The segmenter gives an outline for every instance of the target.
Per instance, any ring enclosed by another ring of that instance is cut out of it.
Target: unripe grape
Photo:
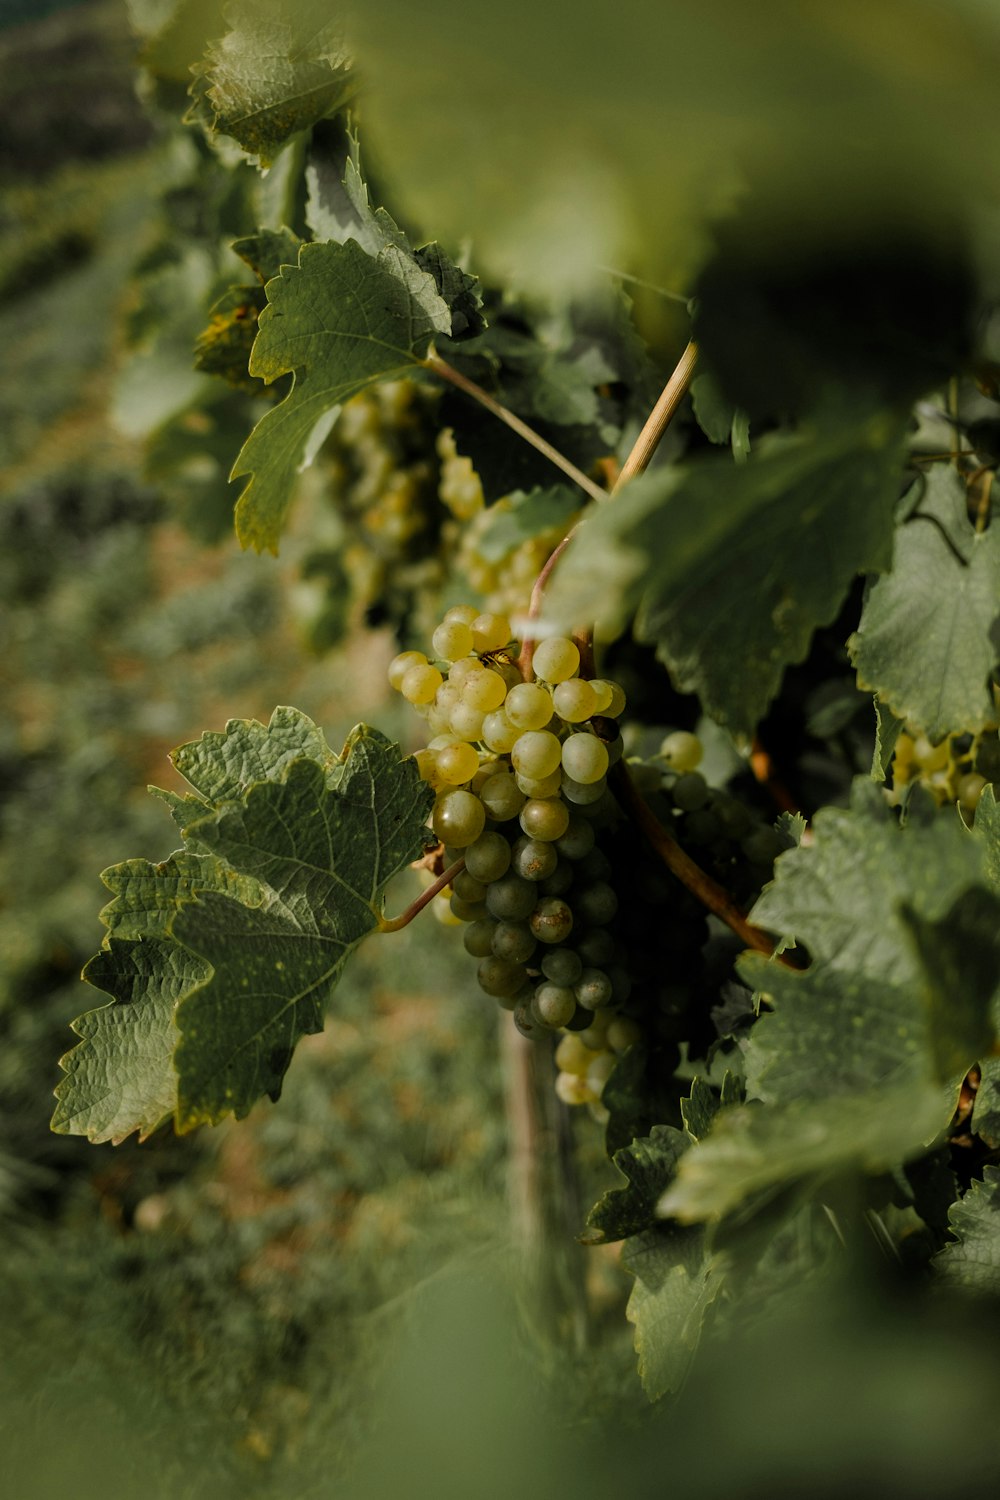
[[[416,764],[421,779],[436,789],[440,784],[437,774],[437,760],[435,751],[429,748],[417,751],[412,758]]]
[[[461,789],[440,793],[432,814],[432,827],[438,838],[455,848],[461,849],[473,843],[483,831],[485,824],[485,809],[480,801],[470,792]]]
[[[453,732],[460,738],[471,742],[479,740],[482,732],[484,714],[479,710],[473,708],[463,701],[456,704],[450,715],[450,726]]]
[[[453,662],[470,654],[473,648],[473,633],[471,627],[461,620],[443,621],[433,632],[431,644],[436,657]]]
[[[560,1071],[584,1077],[594,1060],[592,1052],[580,1040],[578,1035],[571,1033],[561,1038],[555,1050],[555,1062]]]
[[[479,796],[489,816],[496,821],[506,821],[518,815],[526,800],[525,795],[519,788],[513,776],[507,772],[498,772],[485,781],[479,789]]]
[[[507,687],[502,677],[496,672],[486,667],[481,667],[477,670],[469,673],[463,680],[461,686],[462,703],[484,714],[497,709],[503,704],[507,694]]]
[[[487,886],[500,879],[508,870],[511,859],[511,846],[502,834],[492,831],[486,831],[464,850],[467,873]]]
[[[565,833],[569,823],[569,811],[565,803],[556,797],[546,799],[530,799],[523,807],[519,816],[519,822],[522,829],[530,838],[545,841],[553,841],[561,837]]]
[[[693,771],[679,776],[671,788],[671,797],[676,807],[685,812],[695,811],[705,806],[710,796],[708,784],[699,772]]]
[[[528,926],[522,922],[501,921],[496,925],[492,938],[492,951],[496,956],[512,962],[525,963],[536,949],[536,941]]]
[[[479,766],[479,756],[473,746],[464,742],[458,742],[444,747],[437,752],[437,771],[441,781],[453,785],[461,785],[471,780]]]
[[[526,796],[532,798],[542,798],[553,797],[560,791],[562,780],[562,774],[558,769],[547,776],[540,778],[529,777],[519,773],[516,778],[517,785]]]
[[[403,678],[410,667],[428,665],[426,654],[416,651],[405,651],[394,657],[388,668],[388,679],[392,687],[396,690],[401,690]]]
[[[573,924],[573,913],[565,901],[557,897],[543,897],[529,917],[529,925],[534,936],[541,942],[555,944],[564,942],[572,930]]]
[[[486,899],[487,910],[502,921],[522,921],[534,912],[538,893],[533,883],[525,880],[513,872],[509,872],[489,886]]]
[[[558,947],[546,952],[541,961],[541,968],[546,977],[556,984],[572,987],[583,973],[583,965],[578,953],[572,949],[564,947]]]
[[[491,954],[480,961],[477,971],[478,982],[483,991],[492,997],[511,995],[517,992],[523,985],[527,975],[523,965],[505,960]]]
[[[474,649],[481,654],[500,650],[511,641],[511,626],[507,617],[499,614],[485,613],[478,616],[473,622],[472,626],[474,641]]]
[[[575,899],[577,910],[581,919],[596,926],[603,926],[612,920],[618,909],[618,899],[613,889],[607,882],[597,882],[579,892]]]
[[[463,935],[463,943],[466,950],[472,957],[483,958],[489,956],[492,952],[492,936],[498,925],[497,920],[487,916],[472,921],[467,927]]]
[[[540,985],[535,992],[534,1002],[536,1010],[541,1020],[547,1025],[555,1029],[565,1026],[572,1017],[576,1009],[576,1003],[573,990],[548,982]]]
[[[608,1027],[606,1039],[609,1046],[617,1053],[621,1053],[642,1038],[642,1031],[635,1021],[628,1017],[616,1017]]]
[[[578,723],[590,719],[597,711],[596,695],[589,681],[581,678],[574,678],[556,684],[551,698],[556,712],[566,723]]]
[[[509,753],[521,733],[520,729],[511,723],[508,717],[505,706],[484,715],[482,726],[482,740],[492,750],[500,754]]]
[[[436,918],[442,925],[454,927],[462,925],[460,918],[455,915],[450,906],[450,898],[447,893],[443,892],[436,896],[431,904],[431,908]]]
[[[451,886],[453,893],[468,902],[479,902],[485,900],[487,884],[473,877],[466,868],[459,872],[454,879]]]
[[[579,784],[592,785],[601,782],[606,775],[609,764],[609,756],[607,747],[602,740],[591,734],[581,732],[568,735],[562,746],[562,764],[566,775]]]
[[[539,893],[548,896],[564,895],[574,883],[574,871],[572,865],[567,861],[560,858],[553,873],[539,883]]]
[[[539,642],[534,651],[532,665],[536,677],[553,684],[560,683],[574,677],[579,668],[579,651],[575,644],[567,637],[552,637]]]
[[[741,841],[741,849],[749,862],[765,866],[770,864],[790,846],[788,840],[774,829],[764,826],[759,826]]]
[[[461,604],[450,607],[446,610],[443,617],[442,623],[460,622],[470,627],[478,616],[479,612],[475,606],[468,604]]]
[[[613,961],[616,951],[615,939],[604,928],[596,928],[585,935],[580,941],[578,945],[581,958],[589,965],[600,968]]]
[[[538,684],[521,682],[510,689],[505,706],[507,714],[511,721],[523,730],[539,730],[544,728],[552,718],[553,708],[553,699],[547,690]]]
[[[437,668],[427,664],[414,664],[407,669],[401,680],[400,689],[404,698],[413,705],[429,704],[433,701],[443,679]]]
[[[558,863],[558,854],[552,844],[523,836],[517,840],[513,847],[512,863],[515,870],[521,877],[535,882],[543,880],[553,873]]]
[[[580,1005],[592,1011],[608,1004],[612,998],[612,981],[605,972],[597,968],[588,968],[583,971],[574,987],[574,994]]]
[[[701,762],[703,754],[703,747],[697,736],[687,731],[674,731],[666,736],[661,744],[660,754],[671,768],[680,773],[694,770]]]
[[[584,1078],[568,1072],[559,1072],[556,1077],[554,1087],[557,1097],[564,1103],[570,1106],[578,1106],[591,1102],[593,1096]]]
[[[560,764],[562,747],[557,737],[547,730],[527,731],[520,736],[511,751],[511,762],[515,770],[531,778],[542,778],[557,770]]]
[[[561,785],[561,793],[564,798],[575,805],[585,808],[595,804],[603,798],[606,788],[606,780],[602,778],[588,786],[564,774]]]
[[[450,898],[450,908],[453,914],[462,922],[470,922],[484,917],[487,913],[484,901],[470,902],[453,893]]]
[[[605,1086],[617,1064],[617,1059],[614,1054],[605,1052],[592,1059],[591,1063],[585,1074],[586,1083],[599,1099]]]
[[[566,831],[555,843],[560,855],[566,859],[573,861],[581,859],[593,850],[596,836],[592,824],[579,814],[571,813]]]

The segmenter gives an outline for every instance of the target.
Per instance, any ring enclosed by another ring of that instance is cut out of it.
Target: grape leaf
[[[892,570],[869,586],[857,631],[848,644],[860,687],[875,692],[896,716],[937,742],[948,733],[977,732],[997,721],[997,707],[989,684],[1000,659],[1000,524],[977,533],[968,519],[965,482],[952,464],[936,464],[928,471],[917,503],[897,527]]]
[[[690,1137],[673,1126],[655,1126],[648,1136],[635,1139],[630,1145],[617,1151],[613,1158],[615,1166],[627,1179],[627,1187],[614,1188],[605,1193],[588,1215],[587,1229],[581,1239],[588,1245],[624,1239],[645,1229],[654,1221],[656,1203],[674,1175],[681,1156],[691,1145]]]
[[[297,1039],[322,1027],[324,1006],[351,951],[379,923],[384,886],[422,849],[430,795],[411,761],[400,762],[398,749],[376,731],[359,726],[338,758],[305,715],[278,709],[268,726],[241,720],[174,753],[196,792],[170,800],[175,819],[184,825],[186,849],[159,866],[131,860],[105,874],[114,896],[102,915],[109,929],[104,949],[89,965],[85,977],[113,998],[75,1023],[82,1041],[65,1059],[53,1129],[119,1141],[136,1129],[145,1136],[172,1111],[180,1131],[233,1114],[244,1116],[262,1092],[276,1099]]]
[[[636,1278],[626,1309],[626,1317],[634,1326],[634,1338],[643,1388],[651,1401],[681,1389],[696,1354],[707,1312],[724,1286],[724,1272],[719,1259],[707,1252],[703,1230],[653,1228],[626,1241],[621,1262]]]
[[[563,484],[547,488],[535,489],[528,493],[516,492],[507,498],[507,506],[493,508],[477,542],[478,553],[487,563],[499,562],[522,543],[550,528],[565,528],[581,509],[579,494]]]
[[[989,886],[996,894],[1000,896],[1000,805],[997,801],[995,788],[991,783],[983,788],[976,807],[973,834],[983,851],[985,877]]]
[[[203,76],[195,84],[196,96],[205,100],[212,109],[212,128],[235,139],[244,150],[266,168],[290,138],[345,106],[356,90],[356,77],[338,22],[331,20],[327,0],[300,0],[292,7],[277,7],[269,0],[232,0],[225,12],[229,30],[208,48]]]
[[[588,518],[557,567],[546,604],[547,620],[565,630],[593,615],[596,600],[606,621],[619,627],[636,611],[635,635],[655,644],[679,691],[697,691],[707,712],[739,734],[749,735],[778,690],[785,666],[805,658],[814,629],[833,620],[854,575],[887,567],[891,559],[892,518],[898,486],[901,432],[896,422],[883,418],[763,441],[754,460],[740,465],[719,454],[658,470],[633,482],[614,502]],[[734,621],[739,621],[741,650],[732,650]]]
[[[875,743],[872,766],[870,774],[873,781],[880,784],[885,782],[899,736],[904,727],[903,722],[895,717],[891,710],[876,697],[874,703],[876,722]]]
[[[751,1211],[790,1186],[847,1169],[882,1170],[924,1150],[953,1114],[959,1076],[992,1044],[1000,953],[1000,906],[984,885],[984,840],[978,844],[959,821],[915,803],[915,813],[904,828],[868,779],[857,778],[850,809],[823,809],[815,819],[813,844],[783,853],[776,863],[775,877],[750,914],[753,921],[806,942],[813,960],[806,972],[794,971],[757,954],[743,955],[737,972],[772,1005],[755,1024],[743,1053],[751,1105],[720,1118],[708,1136],[685,1155],[658,1209],[685,1221],[734,1212],[749,1199]]]
[[[276,551],[297,473],[311,462],[345,400],[378,381],[414,373],[435,334],[451,332],[452,314],[430,275],[418,267],[410,254],[396,247],[386,247],[373,259],[353,241],[302,246],[297,266],[286,266],[267,285],[268,306],[262,311],[249,369],[267,383],[294,371],[293,387],[287,397],[259,421],[237,458],[231,477],[251,476],[236,508],[237,531],[244,546]]]
[[[1000,1167],[986,1166],[981,1182],[974,1182],[967,1192],[956,1201],[949,1213],[949,1227],[956,1240],[944,1247],[935,1258],[933,1264],[940,1280],[947,1286],[996,1295],[1000,1290]]]

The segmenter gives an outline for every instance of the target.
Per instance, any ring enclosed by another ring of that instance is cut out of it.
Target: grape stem
[[[614,498],[628,482],[647,468],[662,438],[688,391],[696,367],[698,355],[697,345],[692,341],[687,344],[622,467],[611,492],[599,491],[596,498],[605,501]],[[539,617],[546,587],[551,575],[584,518],[572,528],[553,551],[537,578],[533,587],[528,612],[529,623]],[[535,642],[529,630],[524,634],[518,664],[524,681],[532,681],[532,664]],[[592,632],[588,630],[573,634],[585,665],[592,657]]]
[[[465,869],[464,857],[458,860],[447,869],[429,886],[398,916],[392,919],[380,918],[377,930],[382,933],[399,931],[409,925],[421,911]]]
[[[771,956],[775,954],[776,940],[763,930],[750,924],[727,890],[705,873],[681,847],[659,821],[639,792],[624,761],[620,761],[613,769],[609,779],[619,800],[643,832],[651,846],[668,868],[695,897],[744,941],[748,947]],[[790,955],[778,954],[778,961],[789,967],[797,968],[801,965]]]
[[[452,384],[474,399],[514,431],[557,467],[594,500],[605,500],[608,493],[592,480],[544,438],[514,413],[500,403],[478,384],[467,377],[434,352],[420,362],[424,368]]]

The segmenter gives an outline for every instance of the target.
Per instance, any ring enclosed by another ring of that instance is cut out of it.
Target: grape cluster
[[[896,744],[892,768],[893,789],[892,800],[898,803],[905,799],[906,789],[915,784],[923,786],[939,804],[956,801],[965,812],[972,813],[988,780],[992,780],[1000,764],[996,749],[997,736],[995,731],[977,735],[950,735],[935,746],[925,735],[900,731]]]
[[[533,584],[553,551],[564,538],[576,520],[575,515],[555,524],[544,526],[531,535],[521,537],[500,555],[483,541],[485,535],[495,536],[495,525],[498,515],[513,508],[513,498],[505,495],[487,509],[481,509],[471,514],[460,538],[456,567],[458,572],[484,600],[487,609],[516,614],[528,608]]]
[[[565,636],[540,641],[534,652],[532,681],[524,681],[510,651],[511,626],[506,616],[459,606],[448,611],[431,638],[436,664],[417,651],[403,652],[389,665],[390,682],[426,719],[434,737],[416,758],[422,775],[437,791],[431,822],[450,862],[464,856],[465,869],[455,877],[448,908],[452,917],[466,924],[465,947],[478,961],[479,987],[513,1013],[515,1024],[528,1035],[565,1029],[579,1033],[593,1063],[606,1057],[588,1083],[566,1068],[557,1087],[572,1103],[596,1102],[614,1057],[638,1038],[638,1027],[622,1010],[631,988],[623,953],[609,930],[619,909],[608,860],[596,840],[613,806],[605,778],[621,744],[615,720],[624,707],[624,694],[614,682],[581,679],[579,649]]]

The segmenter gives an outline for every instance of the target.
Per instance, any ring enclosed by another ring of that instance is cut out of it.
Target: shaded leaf
[[[259,422],[236,459],[232,477],[251,476],[236,507],[237,531],[243,544],[276,551],[297,473],[311,462],[346,399],[378,381],[413,373],[435,334],[451,331],[451,313],[428,273],[417,268],[411,256],[397,248],[385,248],[374,260],[351,239],[342,244],[303,245],[297,267],[286,266],[267,285],[268,305],[261,314],[249,372],[267,382],[294,371],[294,383],[288,396]]]
[[[995,1295],[1000,1292],[1000,1167],[989,1166],[984,1169],[982,1181],[973,1183],[969,1189],[953,1206],[949,1214],[949,1229],[956,1239],[944,1247],[934,1259],[933,1265],[939,1279],[945,1286]]]
[[[626,1316],[635,1328],[634,1338],[643,1388],[651,1401],[679,1390],[684,1383],[699,1344],[707,1312],[723,1288],[724,1274],[720,1263],[706,1249],[703,1231],[650,1229],[627,1241],[622,1253],[622,1265],[637,1278],[626,1308]]]
[[[592,616],[598,599],[602,617],[620,627],[634,612],[636,637],[655,644],[679,691],[697,691],[707,712],[737,733],[749,735],[777,692],[786,666],[805,658],[815,628],[833,621],[855,574],[887,568],[891,555],[892,517],[897,495],[901,430],[896,422],[883,418],[763,442],[752,461],[739,465],[720,455],[655,471],[635,481],[610,505],[590,515],[558,565],[546,603],[547,618],[564,629]],[[731,649],[737,622],[741,649]]]
[[[197,91],[213,109],[212,128],[234,139],[266,168],[290,138],[345,106],[356,90],[356,79],[338,21],[332,19],[326,0],[299,0],[292,6],[276,6],[268,0],[232,0],[225,12],[229,30],[209,47],[203,77]]]
[[[971,1129],[993,1148],[1000,1147],[1000,1057],[989,1057],[981,1064],[981,1077],[974,1104],[971,1120]]]
[[[935,741],[950,733],[977,732],[997,721],[997,708],[990,685],[1000,654],[1000,527],[996,524],[978,533],[968,519],[965,482],[952,464],[936,464],[928,471],[917,503],[897,527],[892,570],[869,586],[857,632],[851,637],[849,648],[860,687],[875,692],[896,716]]]
[[[897,718],[887,706],[881,703],[876,696],[874,703],[876,721],[875,744],[871,773],[871,780],[880,784],[886,781],[899,736],[904,727],[903,721]]]
[[[581,1237],[584,1243],[591,1244],[619,1240],[642,1231],[654,1222],[657,1201],[673,1177],[680,1157],[690,1147],[690,1137],[671,1126],[656,1126],[648,1136],[637,1139],[614,1154],[614,1164],[627,1180],[627,1187],[610,1189],[588,1214],[586,1233]]]

